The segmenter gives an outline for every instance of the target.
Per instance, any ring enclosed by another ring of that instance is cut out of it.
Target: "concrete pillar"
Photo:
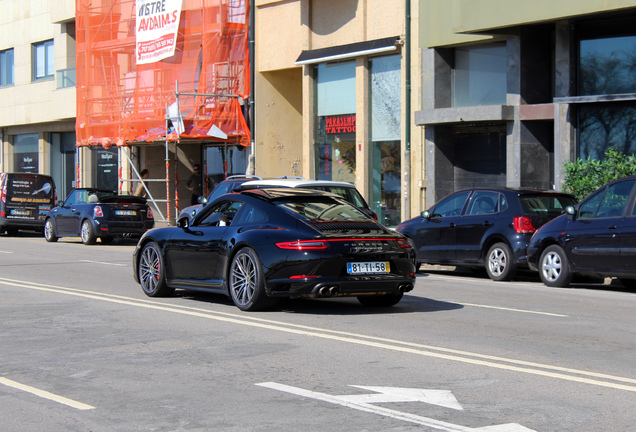
[[[314,140],[315,108],[314,100],[315,98],[314,73],[314,69],[313,65],[305,65],[303,68],[302,89],[303,98],[302,103],[302,161],[301,175],[308,179],[315,178],[315,151]]]
[[[564,20],[556,23],[555,28],[555,97],[567,97],[573,94],[575,80],[573,46],[573,30],[569,21]],[[554,154],[555,189],[560,190],[564,179],[563,162],[574,160],[576,155],[576,137],[570,104],[555,103],[554,126],[554,139],[555,143]]]
[[[514,116],[513,121],[507,121],[506,160],[506,185],[509,187],[520,187],[521,143],[520,110],[521,98],[521,42],[519,38],[515,37],[507,38],[507,91],[506,102],[508,106],[513,106]]]
[[[368,57],[356,58],[356,162],[355,183],[356,187],[368,202],[371,202],[371,177],[372,173],[370,123],[370,76]]]

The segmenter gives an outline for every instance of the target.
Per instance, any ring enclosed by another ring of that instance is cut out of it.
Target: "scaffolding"
[[[250,146],[251,134],[244,115],[244,101],[250,98],[250,71],[248,43],[249,0],[182,0],[175,55],[154,63],[136,64],[136,0],[76,0],[77,73],[77,121],[76,125],[77,147],[102,146],[106,148],[118,146],[166,145],[166,219],[170,219],[170,208],[168,144],[211,142]],[[139,181],[139,173],[126,152],[127,158],[137,179],[119,178],[120,182]],[[177,126],[168,111],[176,104],[179,120]]]

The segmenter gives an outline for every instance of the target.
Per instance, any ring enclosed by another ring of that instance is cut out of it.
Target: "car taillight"
[[[295,250],[322,250],[327,248],[327,242],[323,241],[305,240],[307,241],[296,241],[276,243],[276,246],[282,249]]]
[[[377,222],[378,218],[376,212],[373,212],[373,217]]]
[[[401,239],[397,240],[398,244],[401,248],[408,249],[412,249],[412,245],[411,244],[408,240],[404,239]]]
[[[95,206],[94,209],[93,213],[93,217],[103,217],[103,212],[101,206]]]
[[[517,216],[519,217],[514,217],[513,222],[514,229],[517,234],[527,234],[534,233],[536,230],[532,221],[529,217],[523,216]]]
[[[152,219],[154,218],[153,213],[150,207],[148,207],[147,214],[147,218]]]

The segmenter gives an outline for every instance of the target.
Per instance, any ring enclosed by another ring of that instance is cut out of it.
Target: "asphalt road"
[[[287,301],[279,310],[255,313],[240,312],[226,297],[185,292],[168,299],[148,299],[131,277],[132,242],[84,247],[77,238],[50,244],[37,236],[0,237],[0,431],[405,431],[563,432],[636,431],[636,294],[608,285],[580,284],[568,289],[546,288],[535,275],[524,276],[513,282],[493,282],[484,277],[437,270],[418,274],[416,289],[391,309],[368,309],[353,299]]]

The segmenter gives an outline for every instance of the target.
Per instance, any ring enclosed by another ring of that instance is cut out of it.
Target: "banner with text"
[[[182,4],[182,0],[137,0],[136,14],[136,64],[144,64],[156,62],[174,55],[180,19]]]

